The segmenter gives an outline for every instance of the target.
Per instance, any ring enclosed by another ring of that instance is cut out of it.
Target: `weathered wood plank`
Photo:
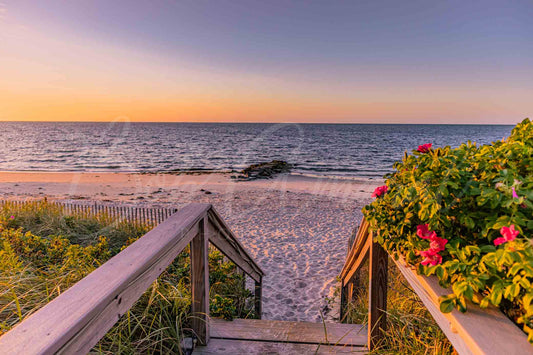
[[[255,281],[254,296],[254,307],[256,315],[260,318],[262,318],[262,279],[258,280],[260,281]]]
[[[209,316],[209,273],[208,254],[209,240],[206,234],[207,224],[207,217],[204,217],[199,223],[199,232],[197,236],[193,238],[190,244],[191,266],[191,287],[192,301],[191,305],[192,311],[192,328],[196,335],[200,344],[205,345],[209,342],[208,320]]]
[[[120,316],[136,301],[155,279],[174,259],[177,255],[192,239],[198,232],[198,221],[204,217],[211,206],[207,204],[193,204],[185,207],[159,226],[151,231],[114,257],[0,338],[0,353],[19,353],[28,354],[64,352],[69,353],[87,353],[96,342],[101,338]]]
[[[203,346],[197,347],[192,354],[203,355],[213,354],[224,355],[253,355],[276,354],[317,354],[321,355],[326,354],[360,354],[369,352],[364,347],[346,346],[330,346],[317,344],[283,343],[256,341],[217,339],[211,339],[208,346]]]
[[[369,238],[363,243],[362,243],[356,258],[354,258],[350,267],[346,272],[342,278],[343,282],[343,286],[350,282],[361,266],[365,263],[369,256],[370,246],[372,242]]]
[[[260,281],[264,273],[261,269],[255,262],[252,257],[248,254],[242,245],[233,234],[229,228],[220,217],[213,207],[209,212],[208,234],[211,243],[238,266],[242,269],[251,277],[256,281]]]
[[[211,338],[270,341],[281,342],[306,343],[318,344],[366,346],[367,338],[367,333],[366,329],[363,325],[355,324],[320,323],[280,321],[248,319],[236,319],[232,321],[227,321],[219,319],[210,319],[211,333]]]
[[[342,286],[345,286],[350,281],[354,274],[360,267],[364,262],[368,256],[371,241],[368,237],[368,229],[369,225],[364,218],[359,229],[354,243],[348,254],[347,258],[340,275],[342,282]]]
[[[388,254],[379,243],[372,242],[370,247],[369,274],[369,319],[368,346],[371,351],[385,336],[386,329],[387,325],[386,320],[387,298],[388,264]],[[372,234],[368,237],[372,241]]]
[[[445,289],[440,286],[435,276],[428,277],[419,275],[407,266],[403,259],[394,262],[418,295],[437,323],[459,354],[501,354],[510,355],[533,354],[533,346],[528,343],[526,335],[501,312],[495,306],[484,309],[468,302],[466,314],[455,310],[447,314],[440,312],[438,298],[452,293],[452,289]]]

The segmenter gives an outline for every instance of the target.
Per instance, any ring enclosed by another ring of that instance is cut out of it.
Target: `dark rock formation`
[[[275,175],[281,173],[289,172],[292,167],[289,163],[284,161],[274,160],[273,161],[256,164],[250,166],[242,171],[242,175],[239,178],[248,180],[266,178],[270,178]]]

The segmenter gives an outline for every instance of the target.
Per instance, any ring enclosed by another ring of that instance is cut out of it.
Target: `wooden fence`
[[[369,297],[368,346],[371,351],[387,334],[387,276],[389,259],[393,261],[419,297],[459,354],[503,354],[510,355],[533,354],[533,347],[527,340],[527,335],[507,318],[499,309],[492,307],[483,309],[472,303],[468,303],[468,311],[464,314],[455,309],[450,313],[441,313],[439,306],[439,297],[453,293],[451,289],[445,289],[440,286],[435,276],[426,277],[418,274],[401,259],[393,260],[378,242],[374,242],[367,221],[363,220],[356,235],[355,240],[349,252],[340,276],[342,288],[341,297],[341,317],[344,317],[346,306],[364,286],[361,282],[361,266],[369,259]]]
[[[26,319],[0,338],[0,354],[86,354],[128,310],[172,262],[186,246],[190,244],[192,310],[193,314],[192,327],[200,342],[205,345],[209,339],[208,323],[209,311],[209,286],[208,243],[212,243],[217,248],[255,281],[256,312],[261,315],[261,289],[264,273],[245,250],[212,206],[208,204],[190,204],[181,209],[142,237]]]
[[[0,208],[8,206],[16,209],[31,205],[45,202],[61,208],[66,215],[74,215],[99,217],[115,221],[126,221],[133,224],[140,225],[156,226],[168,218],[173,214],[177,212],[177,208],[162,208],[140,207],[123,206],[115,204],[109,204],[98,202],[79,202],[40,200],[29,200],[25,201],[17,200],[0,200]]]

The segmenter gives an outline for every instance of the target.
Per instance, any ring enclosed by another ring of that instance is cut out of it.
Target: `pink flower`
[[[426,258],[429,257],[433,256],[437,254],[438,254],[438,252],[437,250],[429,249],[430,250],[418,251],[418,253],[419,255]]]
[[[494,239],[494,245],[497,246],[506,242],[506,239],[502,237],[501,237]]]
[[[434,266],[442,263],[442,256],[437,253],[437,252],[433,250],[429,250],[427,251],[423,251],[419,254],[425,258],[421,263],[422,265],[426,265],[430,264]]]
[[[502,237],[497,238],[494,240],[494,244],[497,246],[506,242],[514,240],[519,233],[521,233],[517,230],[515,230],[515,226],[513,225],[508,226],[510,227],[505,227],[505,226],[500,229],[500,235],[501,233]]]
[[[512,194],[513,198],[519,198],[519,197],[516,192],[515,189],[514,185],[512,188]]]
[[[445,245],[447,244],[448,240],[444,238],[436,237],[436,236],[433,238],[431,238],[430,245],[430,250],[434,250],[437,252],[439,252],[445,250]]]
[[[418,236],[423,239],[432,239],[437,237],[436,232],[432,231],[429,231],[429,225],[427,224],[423,224],[425,225],[418,225],[417,228],[417,236]]]
[[[426,265],[430,264],[434,266],[442,263],[442,257],[438,252],[445,250],[445,246],[448,241],[447,239],[438,237],[435,231],[430,231],[428,223],[423,225],[417,225],[417,234],[421,239],[430,239],[430,248],[427,250],[418,252],[424,259],[421,263],[422,265]]]
[[[428,144],[419,145],[417,151],[421,153],[427,153],[431,149],[432,145],[431,143],[426,143]]]
[[[382,185],[384,186],[377,187],[374,191],[372,195],[373,198],[382,196],[383,195],[388,191],[388,187],[386,185]]]
[[[15,217],[16,216],[12,215],[10,217],[11,220],[15,219]]]

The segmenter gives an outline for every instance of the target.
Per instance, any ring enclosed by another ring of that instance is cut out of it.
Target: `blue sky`
[[[0,101],[0,119],[33,119],[27,103],[20,95],[36,95],[36,102],[50,101],[54,107],[44,119],[79,117],[83,120],[107,120],[121,114],[137,120],[356,122],[514,123],[531,114],[533,105],[533,1],[150,1],[0,1],[0,29],[7,29],[0,38],[4,45],[0,50],[11,60],[0,64],[7,79],[0,88],[14,97],[4,109]],[[85,101],[96,104],[91,111]]]

